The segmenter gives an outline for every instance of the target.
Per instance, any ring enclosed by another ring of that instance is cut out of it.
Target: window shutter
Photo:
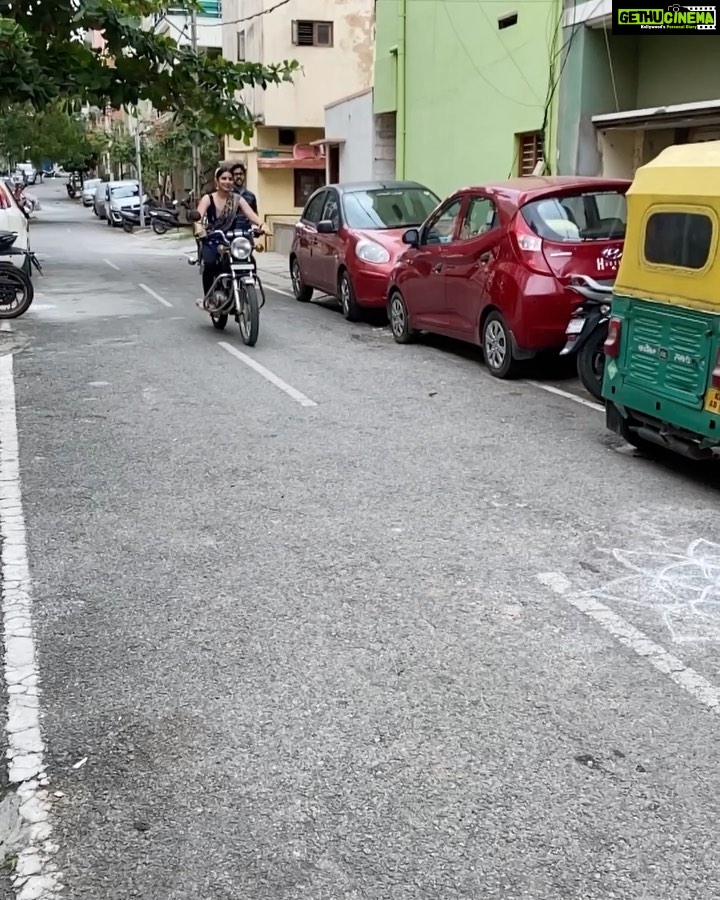
[[[519,175],[526,176],[532,175],[534,169],[537,164],[543,157],[543,138],[542,133],[538,132],[524,134],[519,136]]]

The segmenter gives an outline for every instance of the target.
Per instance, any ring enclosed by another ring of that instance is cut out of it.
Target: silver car
[[[110,183],[108,194],[105,204],[105,218],[109,226],[118,227],[122,225],[121,210],[138,210],[141,202],[139,181],[129,181]],[[148,199],[143,197],[144,202]]]
[[[93,213],[101,219],[105,219],[106,215],[105,204],[108,197],[109,186],[112,182],[100,182],[96,187],[93,203]]]
[[[93,206],[95,196],[97,188],[101,183],[101,179],[88,179],[83,182],[82,195],[82,202],[84,207],[89,207]]]

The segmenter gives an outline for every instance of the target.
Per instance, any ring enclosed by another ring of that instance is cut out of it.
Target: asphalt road
[[[38,190],[45,204],[32,236],[47,271],[33,309],[0,335],[0,352],[13,349],[23,504],[33,588],[32,597],[57,864],[72,900],[390,900],[698,900],[720,896],[718,726],[720,612],[719,479],[688,466],[642,459],[608,434],[599,411],[548,390],[556,381],[501,383],[488,376],[474,353],[436,340],[399,348],[379,323],[350,325],[330,306],[298,304],[286,293],[269,290],[258,345],[248,350],[231,327],[221,336],[194,306],[198,277],[171,242],[113,233],[51,183]],[[566,380],[561,389],[586,397]]]

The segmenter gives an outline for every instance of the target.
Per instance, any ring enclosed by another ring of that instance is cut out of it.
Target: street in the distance
[[[603,415],[569,379],[538,372],[532,382],[493,380],[469,350],[433,338],[399,348],[381,321],[346,323],[332,302],[296,303],[281,267],[261,257],[267,296],[256,347],[245,347],[233,322],[220,334],[195,306],[200,275],[187,264],[188,241],[113,231],[66,197],[62,183],[50,181],[35,190],[44,204],[31,236],[45,271],[31,310],[0,333],[0,371],[15,397],[0,417],[1,481],[17,490],[16,502],[0,503],[4,539],[10,513],[22,508],[29,574],[47,784],[41,792],[58,874],[67,897],[244,900],[427,900],[712,898],[720,892],[715,836],[720,781],[712,750],[717,745],[720,621],[713,606],[694,602],[720,570],[717,524],[718,482],[689,465],[646,460],[606,432]],[[5,584],[5,640],[15,626]],[[19,480],[9,465],[17,433]]]

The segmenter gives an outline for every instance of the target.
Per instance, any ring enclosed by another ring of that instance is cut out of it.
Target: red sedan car
[[[600,281],[614,281],[623,249],[626,221],[626,193],[631,181],[556,176],[552,177],[526,177],[460,190],[444,201],[420,228],[408,230],[402,239],[409,247],[391,274],[388,295],[388,315],[395,341],[406,344],[418,330],[437,333],[480,345],[490,372],[501,379],[515,374],[519,362],[547,350],[560,350],[566,342],[565,329],[581,298],[566,287],[572,275],[586,274]]]
[[[385,307],[389,276],[399,256],[407,249],[403,242],[403,234],[410,226],[420,226],[441,201],[434,193],[419,183],[402,181],[326,185],[311,196],[297,224],[289,259],[290,271],[295,297],[304,303],[311,300],[315,289],[339,299],[345,317],[353,322],[359,318],[363,308]]]

